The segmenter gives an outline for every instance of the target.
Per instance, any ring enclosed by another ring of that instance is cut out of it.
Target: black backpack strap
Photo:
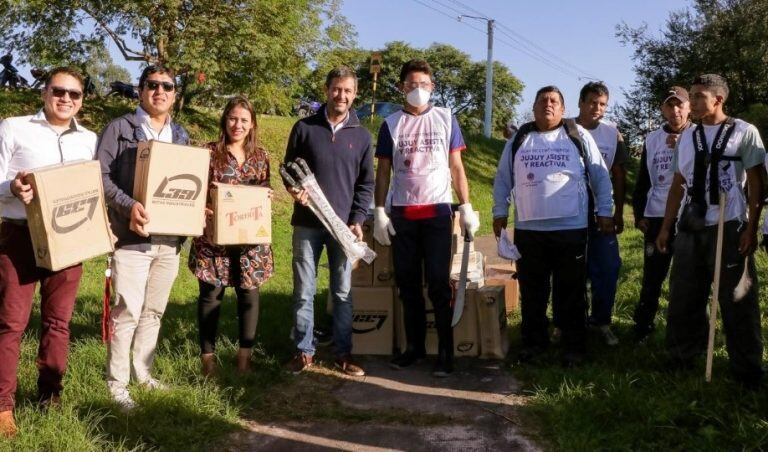
[[[513,139],[510,158],[512,165],[514,162],[514,158],[517,152],[525,138],[530,132],[537,130],[535,122],[529,122],[522,125],[518,130],[515,135]]]
[[[563,125],[569,137],[575,145],[584,166],[584,167],[588,197],[588,212],[593,213],[595,210],[595,201],[593,192],[590,185],[589,170],[589,164],[590,160],[587,157],[586,150],[582,139],[578,131],[578,127],[574,118],[567,118],[563,120]],[[593,215],[588,214],[589,221],[593,221]]]
[[[719,192],[719,162],[724,160],[723,155],[727,147],[728,142],[735,129],[735,122],[732,117],[728,117],[720,129],[715,137],[715,142],[711,145],[711,150],[709,166],[710,188],[709,192],[710,198],[709,202],[714,205],[718,204]],[[717,190],[713,189],[717,186]]]

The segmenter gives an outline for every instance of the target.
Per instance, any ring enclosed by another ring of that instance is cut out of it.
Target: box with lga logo
[[[353,301],[353,346],[352,353],[359,355],[391,355],[393,351],[394,333],[394,316],[393,291],[391,287],[353,287],[351,292]]]
[[[31,171],[25,181],[31,185],[35,195],[31,203],[25,206],[37,266],[55,271],[77,264],[93,257],[113,251],[113,244],[106,213],[99,162],[83,160],[39,168]]]
[[[454,350],[454,356],[475,357],[479,355],[480,347],[478,324],[478,315],[477,304],[475,300],[478,288],[478,284],[469,284],[465,294],[465,303],[463,312],[458,324],[453,328]],[[423,296],[425,301],[426,317],[426,339],[425,346],[427,355],[436,355],[438,351],[438,337],[435,325],[434,310],[426,289],[424,289]],[[396,337],[398,347],[401,352],[405,350],[407,344],[406,339],[402,302],[395,297],[395,315],[397,324]]]
[[[133,198],[142,203],[150,220],[145,226],[145,231],[152,235],[199,236],[203,234],[205,223],[204,213],[208,183],[210,152],[206,149],[160,142],[152,140],[138,144],[133,193]]]
[[[213,217],[206,226],[206,234],[213,243],[219,245],[252,244],[271,244],[271,201],[268,187],[214,183],[214,187],[210,191],[213,213]]]

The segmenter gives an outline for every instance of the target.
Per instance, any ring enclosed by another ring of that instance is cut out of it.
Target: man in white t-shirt
[[[434,106],[429,102],[434,85],[431,68],[425,60],[412,60],[402,65],[399,87],[406,97],[405,108],[387,117],[380,128],[376,152],[378,160],[375,188],[374,236],[382,245],[389,245],[391,239],[396,283],[402,300],[407,346],[391,363],[392,368],[405,368],[425,356],[426,315],[422,284],[422,268],[428,294],[433,306],[438,340],[438,358],[433,370],[435,377],[446,377],[453,372],[453,344],[450,276],[453,188],[458,198],[460,220],[465,229],[474,234],[479,227],[479,220],[470,203],[468,185],[461,156],[466,147],[458,124],[450,109]]]
[[[14,437],[16,430],[13,414],[21,340],[30,318],[36,284],[40,283],[40,342],[35,362],[39,375],[37,383],[38,401],[42,409],[60,405],[63,377],[66,370],[70,335],[69,326],[83,269],[79,264],[57,271],[50,271],[36,266],[25,207],[37,195],[24,177],[35,168],[81,159],[92,160],[95,154],[97,135],[79,124],[75,118],[82,106],[84,85],[82,75],[73,69],[61,67],[50,71],[42,91],[43,107],[36,115],[8,118],[0,122],[0,277],[0,436]]]
[[[625,196],[626,174],[625,164],[629,157],[623,138],[614,124],[604,119],[609,98],[608,87],[602,82],[589,82],[581,88],[578,105],[579,114],[575,121],[587,130],[593,136],[611,176],[615,208],[613,218],[616,231],[612,234],[599,233],[592,215],[590,219],[587,258],[587,275],[591,288],[591,312],[588,318],[588,323],[599,331],[608,345],[616,345],[619,341],[610,328],[621,262],[617,235],[623,231],[623,209]],[[555,324],[559,324],[556,317]]]
[[[753,254],[757,246],[757,232],[761,206],[762,181],[761,173],[766,153],[758,131],[754,126],[742,120],[728,117],[722,109],[729,93],[726,79],[714,73],[695,77],[691,89],[691,114],[697,125],[687,129],[681,134],[673,160],[675,171],[667,202],[664,220],[656,242],[657,248],[662,252],[668,252],[671,231],[684,196],[686,200],[677,223],[678,230],[670,279],[670,297],[667,315],[666,345],[673,367],[690,368],[706,349],[708,332],[707,304],[714,275],[715,254],[719,211],[719,192],[727,195],[724,214],[722,261],[718,299],[721,311],[731,371],[735,379],[747,388],[760,387],[763,378],[762,361],[763,349],[758,298],[758,284]],[[743,193],[746,184],[748,197]]]
[[[678,86],[673,86],[667,92],[661,107],[662,114],[666,121],[665,125],[649,133],[644,142],[638,175],[632,199],[635,225],[644,235],[644,255],[643,276],[640,297],[633,316],[636,342],[642,343],[654,329],[654,321],[658,307],[662,285],[667,275],[671,263],[672,253],[661,253],[656,249],[655,242],[663,221],[666,203],[674,172],[672,161],[677,140],[682,132],[691,125],[689,118],[690,104],[687,90]],[[670,231],[669,247],[673,240],[674,232]]]
[[[595,141],[587,131],[572,120],[563,120],[564,104],[562,93],[556,86],[545,86],[536,93],[533,109],[535,121],[521,126],[516,135],[506,144],[499,163],[494,183],[493,228],[498,238],[507,226],[510,204],[514,201],[515,221],[514,242],[521,256],[517,261],[518,279],[520,286],[522,323],[521,328],[523,348],[518,356],[520,363],[535,360],[549,345],[547,305],[551,294],[553,315],[562,333],[562,362],[565,367],[580,365],[586,351],[586,302],[585,293],[587,229],[588,217],[594,214],[590,207],[588,186],[593,191],[598,228],[606,234],[614,234],[612,192],[609,174]]]

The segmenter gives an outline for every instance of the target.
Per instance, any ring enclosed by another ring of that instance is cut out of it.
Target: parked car
[[[383,118],[388,116],[393,113],[403,109],[402,105],[389,102],[375,102],[375,107],[374,114]],[[356,110],[357,115],[359,119],[365,119],[371,117],[371,103],[366,103]]]

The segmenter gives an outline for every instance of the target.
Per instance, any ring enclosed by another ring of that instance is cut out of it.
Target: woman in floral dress
[[[226,287],[234,287],[236,292],[239,336],[239,349],[237,355],[237,370],[243,374],[250,369],[251,350],[254,344],[259,311],[259,287],[273,274],[273,257],[270,245],[237,245],[223,246],[215,245],[204,235],[194,239],[189,260],[189,267],[198,279],[199,286],[198,313],[199,337],[203,375],[212,376],[216,370],[215,343],[221,303]],[[269,156],[257,139],[258,130],[253,107],[245,97],[237,96],[229,100],[220,119],[221,134],[219,140],[208,145],[211,152],[211,162],[209,178],[211,188],[214,182],[270,187],[270,173]],[[208,208],[206,213],[210,216],[212,212]]]

